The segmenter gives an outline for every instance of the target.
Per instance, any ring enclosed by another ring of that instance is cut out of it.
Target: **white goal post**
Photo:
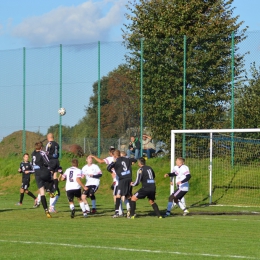
[[[248,197],[256,196],[253,194],[245,194],[245,190],[258,192],[259,198],[260,182],[260,140],[248,138],[235,137],[235,133],[254,133],[260,132],[260,128],[254,128],[250,129],[224,129],[182,130],[171,130],[171,172],[175,164],[176,157],[182,156],[183,152],[182,145],[183,140],[187,148],[185,148],[185,160],[190,169],[192,177],[190,181],[191,184],[195,174],[197,179],[194,185],[206,185],[205,179],[207,179],[208,185],[208,193],[205,197],[205,192],[196,200],[207,201],[211,205],[213,201],[213,190],[221,190],[218,195],[217,202],[231,204],[233,199],[234,204],[242,204],[246,203]],[[244,168],[247,174],[252,175],[252,183],[246,180],[242,172]],[[170,187],[170,193],[173,192],[175,185],[173,179],[173,183]],[[236,200],[237,196],[240,198],[245,195],[245,199]],[[235,166],[231,163],[235,157]],[[253,147],[253,155],[250,154]],[[213,188],[213,180],[216,182]],[[230,200],[227,199],[230,194]],[[249,203],[255,205],[255,202]],[[233,152],[236,153],[234,158]],[[191,185],[190,191],[193,189]],[[208,164],[206,169],[205,164]],[[201,186],[201,189],[206,188]],[[186,142],[187,137],[188,141]]]

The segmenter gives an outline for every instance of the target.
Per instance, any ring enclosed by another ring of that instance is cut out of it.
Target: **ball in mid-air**
[[[60,108],[58,111],[58,113],[61,115],[59,116],[64,116],[66,113],[66,109],[64,108]]]

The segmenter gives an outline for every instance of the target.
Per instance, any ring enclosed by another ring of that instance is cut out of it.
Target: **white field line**
[[[210,258],[215,257],[215,258],[228,259],[226,258],[234,259],[232,258],[239,259],[249,259],[256,260],[260,258],[258,258],[246,256],[232,255],[226,255],[210,254],[204,253],[200,254],[196,253],[189,253],[173,251],[150,250],[142,249],[133,249],[129,248],[111,247],[101,246],[83,245],[67,244],[63,243],[59,243],[41,242],[20,241],[4,240],[0,240],[0,242],[7,243],[11,243],[30,244],[34,245],[38,244],[41,245],[62,246],[66,247],[83,248],[105,249],[108,250],[123,251],[151,253],[164,254],[180,255],[187,256],[201,256]]]

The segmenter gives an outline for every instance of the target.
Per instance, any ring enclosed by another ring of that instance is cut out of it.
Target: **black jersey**
[[[46,146],[46,152],[48,156],[49,159],[58,159],[59,157],[59,145],[58,143],[54,141],[50,141]]]
[[[155,174],[153,170],[150,166],[146,166],[146,165],[138,169],[137,173],[137,177],[134,183],[133,182],[133,186],[137,186],[141,181],[142,184],[142,188],[143,188],[147,190],[155,190]]]
[[[34,151],[31,156],[32,156],[32,163],[34,170],[45,169],[43,168],[48,168],[49,164],[49,160],[48,157],[44,151]]]
[[[131,159],[124,157],[120,157],[118,158],[117,158],[116,162],[112,162],[107,168],[111,173],[113,167],[115,171],[115,172],[119,179],[119,180],[124,179],[132,179],[132,167],[131,169],[132,162],[135,162],[136,160]]]
[[[30,173],[26,174],[25,175],[25,171],[28,171],[33,172],[33,168],[31,162],[22,162],[21,161],[20,166],[22,177],[23,180],[30,180]]]

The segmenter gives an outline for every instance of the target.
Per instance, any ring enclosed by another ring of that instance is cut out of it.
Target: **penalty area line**
[[[1,240],[0,241],[0,242],[5,243],[15,243],[24,244],[41,245],[62,246],[66,247],[83,248],[105,249],[108,250],[125,251],[136,252],[147,253],[168,254],[182,255],[189,256],[201,256],[208,257],[212,258],[212,257],[225,259],[229,258],[242,259],[250,259],[254,260],[258,259],[258,258],[246,256],[232,255],[224,255],[212,254],[200,253],[202,254],[195,253],[191,253],[172,251],[153,250],[145,249],[134,249],[130,248],[110,247],[103,246],[85,245],[80,245],[63,243],[43,242],[39,242],[35,241],[31,242],[29,241]]]

